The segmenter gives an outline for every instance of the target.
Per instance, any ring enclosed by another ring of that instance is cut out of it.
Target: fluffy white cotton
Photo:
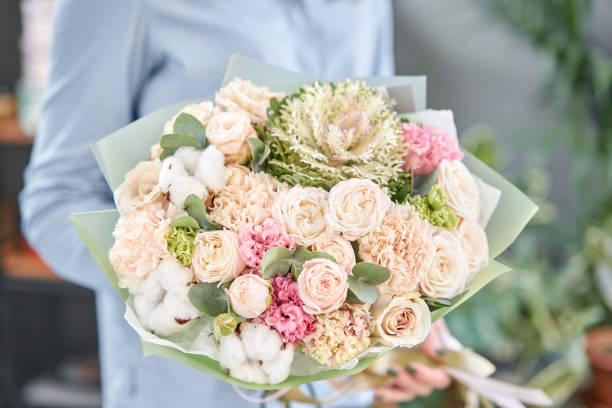
[[[172,203],[178,207],[184,207],[184,203],[187,196],[194,194],[203,200],[207,198],[208,192],[205,186],[196,178],[189,176],[181,176],[174,180],[169,187],[169,198]]]
[[[220,191],[224,186],[228,176],[228,172],[224,165],[225,161],[223,153],[211,144],[200,154],[194,175],[200,181],[207,187],[216,192]]]
[[[181,160],[174,156],[170,156],[162,162],[162,167],[160,171],[158,180],[158,184],[162,192],[168,192],[170,186],[178,177],[190,175],[186,171],[184,163]]]
[[[188,215],[188,214],[185,210],[183,204],[180,205],[180,206],[173,204],[171,201],[168,205],[168,209],[166,213],[166,217],[171,220],[174,220],[179,217]]]
[[[197,166],[199,157],[202,151],[193,147],[187,146],[178,148],[177,151],[172,155],[182,161],[187,171],[190,175],[193,175]]]
[[[280,336],[276,331],[262,324],[248,323],[241,323],[239,336],[234,333],[230,335],[221,337],[219,344],[219,362],[224,368],[228,369],[231,376],[239,380],[261,384],[274,384],[282,382],[289,376],[291,364],[294,356],[294,347],[289,344],[284,345]]]
[[[193,277],[192,272],[174,259],[170,258],[160,263],[136,289],[133,294],[134,306],[141,322],[145,328],[161,336],[167,336],[183,329],[187,322],[198,317],[199,313],[189,301],[187,296]]]

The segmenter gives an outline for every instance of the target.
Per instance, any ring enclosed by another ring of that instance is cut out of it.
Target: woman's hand
[[[413,363],[404,368],[394,364],[389,370],[388,374],[395,377],[395,381],[390,385],[377,387],[374,389],[375,403],[379,404],[392,403],[397,403],[414,399],[415,397],[428,395],[435,389],[443,389],[450,385],[451,380],[448,374],[442,369],[429,367],[418,363]],[[431,359],[438,362],[443,362],[445,358],[444,355],[443,337],[449,333],[447,328],[443,320],[439,320],[432,325],[432,328],[426,340],[418,347]]]

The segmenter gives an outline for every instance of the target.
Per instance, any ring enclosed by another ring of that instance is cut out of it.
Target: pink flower
[[[272,302],[268,308],[261,316],[256,319],[256,322],[263,323],[279,332],[282,337],[284,342],[295,345],[305,337],[314,331],[317,323],[317,318],[313,315],[306,313],[303,309],[303,303],[299,296],[297,283],[292,280],[291,276],[279,276],[270,280],[273,289],[272,298]]]
[[[248,266],[255,268],[259,268],[261,260],[266,250],[276,247],[284,247],[289,249],[293,249],[295,245],[294,241],[290,238],[285,233],[271,218],[267,218],[261,225],[256,225],[252,223],[245,224],[239,231],[239,251],[243,259]]]
[[[300,298],[304,303],[304,310],[313,314],[328,313],[340,308],[346,299],[348,287],[347,274],[344,268],[336,263],[330,260],[322,258],[315,258],[304,263],[302,271],[297,280]]]
[[[451,135],[442,132],[435,127],[431,126],[423,127],[414,123],[400,123],[406,145],[406,155],[404,159],[405,163],[403,167],[407,170],[412,168],[416,175],[430,174],[437,168],[441,161],[445,159],[452,160],[462,160],[463,154],[459,149],[458,143]]]

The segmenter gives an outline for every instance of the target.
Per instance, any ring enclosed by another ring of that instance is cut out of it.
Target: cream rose
[[[247,160],[250,154],[250,149],[247,140],[250,138],[257,138],[257,134],[250,122],[249,117],[245,114],[237,112],[218,112],[213,115],[206,127],[206,136],[210,143],[219,149],[225,156],[226,162],[231,163],[241,163]]]
[[[484,228],[476,221],[464,219],[460,221],[455,233],[465,254],[467,261],[470,280],[476,273],[487,265],[489,261],[489,251],[487,237]]]
[[[218,106],[223,108],[231,112],[238,112],[247,114],[252,122],[258,124],[263,124],[267,117],[267,110],[269,106],[271,98],[275,98],[280,101],[285,95],[281,93],[270,92],[268,87],[257,87],[249,81],[235,78],[216,93],[215,100]]]
[[[456,236],[452,233],[440,227],[434,227],[432,236],[433,248],[432,258],[419,286],[419,290],[426,296],[433,298],[438,298],[451,299],[458,295],[464,290],[469,274],[468,265],[467,260],[460,243]]]
[[[280,192],[272,209],[273,217],[277,224],[292,238],[300,245],[311,246],[317,238],[327,232],[328,228],[326,218],[328,202],[327,203],[328,193],[320,188],[295,186],[290,189],[291,190]]]
[[[321,258],[317,258],[304,263],[303,268],[297,279],[299,295],[304,304],[303,309],[308,313],[312,314],[329,313],[339,308],[345,302],[348,288],[348,283],[347,274],[342,266],[330,260]]]
[[[199,232],[195,237],[192,264],[192,269],[197,278],[201,281],[211,283],[215,282],[224,283],[229,281],[240,275],[246,266],[239,253],[238,235],[234,232],[227,230]]]
[[[255,318],[264,312],[267,308],[271,301],[270,288],[270,283],[258,275],[254,274],[245,274],[237,277],[229,287],[228,292],[232,308],[237,314],[248,319]]]
[[[159,159],[163,150],[160,145],[159,143],[152,146],[151,145],[150,154],[149,160],[154,160]]]
[[[336,234],[328,233],[317,238],[311,247],[311,250],[319,252],[325,252],[331,255],[336,259],[337,263],[344,267],[349,275],[356,262],[354,250],[350,242]]]
[[[158,185],[158,179],[162,166],[158,159],[153,161],[146,161],[140,162],[131,170],[126,175],[124,181],[116,191],[116,196],[117,206],[121,214],[125,214],[157,200],[161,197],[161,189]]]
[[[369,180],[355,178],[337,183],[329,192],[329,211],[327,217],[328,223],[333,230],[340,233],[348,240],[355,240],[378,227],[391,205],[391,200],[379,186]]]
[[[373,318],[373,335],[380,337],[380,342],[386,345],[394,347],[413,347],[424,341],[430,330],[431,326],[431,317],[429,309],[427,305],[419,296],[415,291],[401,296],[389,298],[388,296],[381,296],[373,306],[371,311]]]
[[[158,203],[152,203],[144,206],[140,209],[121,216],[114,227],[113,236],[115,241],[109,252],[109,260],[117,275],[119,286],[132,290],[154,270],[160,262],[170,257],[165,238],[170,229],[170,220],[165,218],[165,212]]]
[[[189,114],[193,116],[201,122],[205,128],[209,120],[213,114],[214,108],[212,101],[204,101],[200,103],[192,104],[186,106],[173,117],[170,121],[166,122],[164,129],[164,134],[170,134],[174,133],[174,129],[173,129],[175,121],[181,113],[185,113]]]
[[[481,209],[480,191],[474,179],[467,168],[458,160],[449,161],[444,159],[439,166],[439,173],[437,179],[437,183],[447,195],[448,199],[447,204],[458,216],[474,220],[478,219]]]
[[[226,186],[239,186],[244,185],[249,174],[249,169],[245,166],[234,164],[229,164],[226,168],[228,172],[228,178],[227,176]]]

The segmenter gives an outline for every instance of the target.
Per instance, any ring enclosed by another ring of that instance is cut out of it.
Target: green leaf
[[[255,172],[260,172],[264,170],[264,166],[265,160],[270,153],[270,149],[268,145],[264,144],[260,139],[253,137],[247,139],[252,155],[252,170]]]
[[[200,140],[195,136],[187,134],[181,134],[174,133],[168,134],[162,136],[160,143],[160,145],[164,150],[169,149],[167,150],[173,149],[175,150],[181,147],[187,146],[194,147],[200,149],[202,148],[202,144]]]
[[[201,312],[205,314],[213,317],[226,312],[228,299],[226,291],[213,283],[204,283],[200,282],[191,287],[188,293],[188,297],[192,305]]]
[[[276,247],[267,250],[263,256],[259,272],[264,278],[269,279],[273,278],[280,274],[284,276],[289,272],[294,262],[292,250],[282,247]]]
[[[393,194],[392,199],[395,202],[401,204],[405,203],[408,197],[412,193],[413,181],[409,174],[404,180],[403,185]]]
[[[177,149],[164,149],[160,155],[160,160],[162,160],[162,161],[168,157],[172,156],[175,153]]]
[[[350,241],[355,257],[356,262],[360,262],[362,261],[359,255],[359,241],[357,240],[353,241]]]
[[[433,172],[427,175],[415,176],[414,179],[414,194],[416,194],[424,196],[428,193],[431,188],[435,183],[440,168],[436,168]]]
[[[349,299],[355,301],[352,299],[356,298],[360,301],[356,303],[368,303],[372,304],[376,301],[378,294],[376,288],[364,282],[353,276],[348,276],[349,292]]]
[[[196,220],[200,228],[207,231],[218,230],[223,229],[222,225],[216,223],[211,221],[207,216],[206,209],[202,200],[194,194],[190,194],[185,200],[184,204],[187,212],[192,217]]]
[[[203,147],[207,146],[207,141],[204,126],[197,118],[190,114],[186,113],[181,113],[177,118],[174,123],[173,128],[173,132],[176,134],[190,135],[195,137],[201,142],[203,142]]]
[[[423,297],[422,299],[425,301],[429,308],[432,312],[439,309],[450,307],[458,302],[467,295],[468,291],[466,290],[452,299],[436,298]]]
[[[358,262],[352,269],[352,275],[361,281],[370,285],[377,285],[382,283],[389,279],[390,273],[388,269],[384,267],[374,264],[366,262]]]
[[[323,252],[319,252],[311,251],[307,249],[303,246],[298,246],[294,252],[293,257],[300,265],[310,260],[315,259],[322,258],[330,260],[334,262],[337,262],[335,258],[331,255],[327,253]]]
[[[199,230],[200,228],[198,223],[193,217],[189,216],[183,216],[176,218],[171,224],[172,227],[181,228],[191,228],[195,230]]]

